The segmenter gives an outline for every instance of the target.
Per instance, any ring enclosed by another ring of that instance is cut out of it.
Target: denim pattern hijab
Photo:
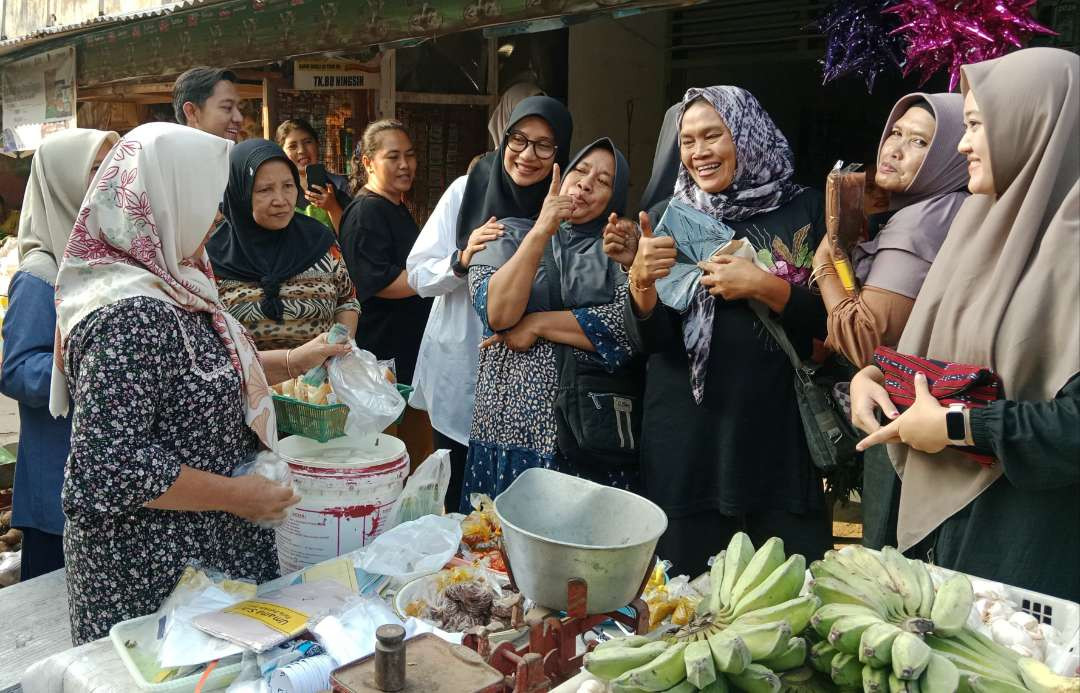
[[[680,163],[673,198],[721,222],[742,221],[783,206],[805,188],[791,181],[794,171],[793,153],[785,137],[755,97],[746,90],[731,85],[689,89],[684,96],[678,119],[680,131],[683,116],[690,105],[700,99],[710,104],[722,118],[730,133],[736,152],[736,168],[732,182],[723,192],[707,193],[697,185],[686,166]],[[703,402],[713,329],[716,300],[699,283],[683,320],[683,340],[689,360],[691,393],[697,405]]]

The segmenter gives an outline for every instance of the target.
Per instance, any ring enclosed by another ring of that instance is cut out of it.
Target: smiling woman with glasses
[[[453,181],[441,198],[409,254],[406,264],[409,283],[419,295],[434,298],[431,314],[424,331],[415,370],[410,408],[423,409],[430,415],[436,449],[450,449],[451,475],[446,497],[447,509],[456,509],[460,500],[473,415],[478,359],[477,345],[483,340],[483,325],[472,306],[467,287],[468,269],[475,254],[503,235],[502,216],[530,218],[538,213],[559,151],[565,151],[571,136],[571,116],[559,102],[546,97],[528,97],[513,105],[513,111],[500,117],[495,131],[500,149],[480,156],[470,167],[468,174]],[[536,169],[527,176],[519,163]],[[535,185],[541,196],[533,196],[531,185]]]

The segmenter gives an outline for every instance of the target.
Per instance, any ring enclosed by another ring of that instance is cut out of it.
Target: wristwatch
[[[450,266],[455,275],[460,277],[468,274],[468,267],[461,264],[461,250],[455,250],[450,259]]]
[[[950,444],[960,446],[964,446],[968,445],[967,424],[967,406],[961,403],[954,403],[949,405],[946,415],[946,425],[947,437]]]

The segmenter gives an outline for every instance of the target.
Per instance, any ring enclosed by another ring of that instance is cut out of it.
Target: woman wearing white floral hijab
[[[256,476],[231,478],[232,471],[260,448],[276,447],[276,425],[267,379],[276,382],[321,362],[337,349],[318,340],[290,352],[257,352],[250,337],[221,305],[203,248],[227,182],[230,142],[198,130],[158,122],[136,128],[116,145],[92,182],[78,216],[57,279],[58,350],[74,404],[72,444],[64,481],[65,543],[73,639],[76,644],[104,636],[113,623],[157,610],[186,565],[194,561],[232,576],[262,582],[279,574],[272,531],[259,528],[252,522],[280,518],[297,499],[290,489]],[[55,371],[51,407],[54,414],[68,409],[68,393],[61,372]]]

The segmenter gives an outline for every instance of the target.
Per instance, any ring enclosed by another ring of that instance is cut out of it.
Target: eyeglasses
[[[542,160],[546,160],[552,158],[557,150],[557,146],[546,140],[531,140],[519,131],[512,131],[508,134],[507,147],[513,151],[519,153],[524,152],[531,144],[535,156]]]

